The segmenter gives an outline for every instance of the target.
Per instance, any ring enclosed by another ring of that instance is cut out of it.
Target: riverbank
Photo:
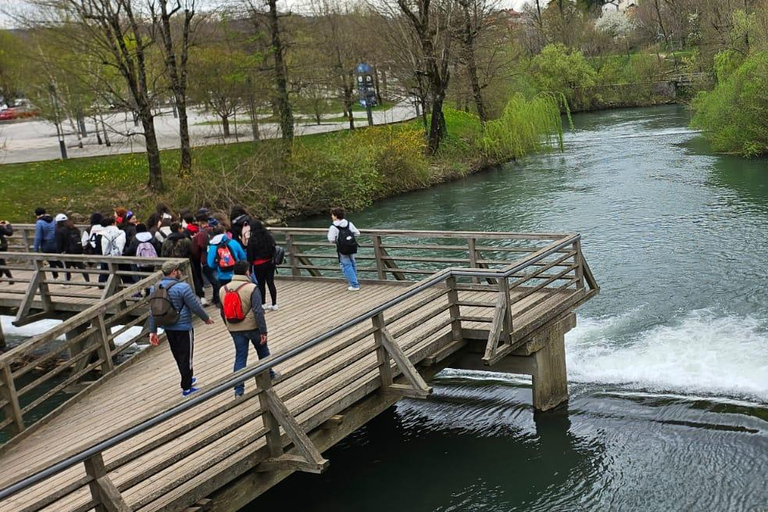
[[[117,205],[127,205],[143,219],[162,201],[175,210],[203,205],[226,211],[234,203],[242,203],[262,218],[283,221],[324,212],[335,204],[354,210],[364,208],[379,199],[461,178],[507,161],[521,154],[544,146],[538,141],[534,144],[514,134],[516,145],[508,151],[491,154],[487,151],[488,135],[484,134],[476,116],[462,112],[446,110],[447,135],[436,155],[425,158],[423,132],[419,121],[362,128],[356,130],[310,135],[295,138],[288,158],[280,141],[270,140],[194,148],[194,170],[189,177],[178,177],[179,153],[175,149],[161,152],[166,191],[157,195],[146,188],[146,160],[144,154],[128,154],[63,161],[0,165],[3,176],[5,201],[0,204],[0,218],[13,222],[29,222],[34,207],[43,206],[52,212],[67,212],[77,222],[85,221],[91,211],[110,211]],[[562,129],[548,118],[534,127],[536,134],[555,141]],[[533,102],[524,102],[523,108],[532,108]]]

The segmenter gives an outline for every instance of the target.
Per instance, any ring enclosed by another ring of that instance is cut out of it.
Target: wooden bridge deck
[[[84,311],[67,321],[77,334],[67,341],[72,348],[89,340],[89,348],[63,366],[74,383],[91,368],[100,368],[104,376],[36,425],[24,425],[14,393],[33,387],[17,381],[30,366],[19,357],[65,333],[53,330],[0,357],[0,406],[23,427],[0,451],[0,512],[65,511],[87,512],[101,503],[117,511],[183,511],[214,494],[213,510],[232,511],[295,470],[314,471],[325,467],[320,453],[404,395],[424,396],[429,390],[414,365],[423,373],[435,372],[452,356],[460,356],[470,367],[513,361],[512,369],[534,375],[534,407],[546,409],[566,399],[563,335],[576,307],[599,291],[581,254],[578,235],[514,235],[521,244],[540,239],[538,246],[484,246],[478,251],[475,239],[514,236],[509,234],[411,232],[372,235],[376,266],[366,270],[380,278],[357,292],[348,292],[346,282],[323,277],[334,268],[325,262],[315,266],[309,258],[329,258],[326,254],[300,253],[295,231],[285,235],[293,277],[278,279],[280,310],[267,313],[270,347],[281,375],[272,388],[263,369],[254,369],[259,385],[247,381],[245,397],[237,401],[228,389],[235,354],[231,337],[218,317],[213,326],[195,323],[195,371],[204,401],[181,398],[178,371],[166,343],[148,348],[116,368],[111,361],[121,348],[109,348],[121,324],[141,325],[146,317],[146,299],[132,297],[160,275],[155,273],[127,288],[63,287],[40,272],[17,276],[32,282],[0,287],[0,307],[10,308],[32,295],[30,289],[46,290],[47,313]],[[447,266],[461,264],[458,245],[413,245],[413,236],[463,238],[469,245],[470,272]],[[76,455],[84,462],[53,470],[47,477],[12,494],[7,487]],[[119,441],[114,437],[189,400],[190,408]],[[398,266],[386,250],[402,250],[413,266]],[[389,273],[399,279],[410,274],[431,276],[418,283],[384,280]],[[414,255],[414,247],[445,251],[446,257]],[[384,236],[410,237],[384,248]],[[86,451],[107,440],[111,443],[86,456]],[[21,255],[28,259],[40,268],[40,256]],[[504,265],[503,272],[482,265]],[[249,368],[256,363],[256,354],[251,351]],[[311,250],[322,242],[303,242]],[[554,373],[553,384],[541,376]],[[295,277],[307,270],[312,277]]]
[[[98,388],[67,408],[64,412],[0,455],[0,488],[68,453],[75,453],[93,441],[95,431],[103,438],[118,432],[138,419],[150,416],[181,400],[178,374],[167,344],[163,344],[126,369],[109,378]],[[251,398],[238,407],[201,425],[196,424],[207,411],[199,409],[178,418],[174,427],[183,433],[186,425],[197,425],[189,431],[136,459],[113,474],[115,483],[135,510],[159,510],[232,465],[234,460],[225,460],[232,449],[263,429],[258,416],[258,404]],[[350,293],[343,282],[299,281],[278,281],[281,309],[267,314],[271,351],[279,352],[300,344],[401,293],[404,286],[381,284],[366,286],[358,293]],[[356,345],[338,351],[336,360],[291,379],[291,371],[303,361],[299,360],[278,370],[287,376],[275,386],[279,396],[294,395],[285,402],[300,422],[314,417],[325,418],[350,394],[350,389],[336,389],[335,384],[352,374],[362,372],[374,380],[379,379],[374,355],[355,360],[359,352]],[[196,323],[195,368],[200,386],[231,373],[234,360],[234,351],[230,336],[219,320],[214,326]],[[16,511],[59,488],[84,476],[84,470],[79,466],[0,504],[0,511]],[[206,450],[170,466],[151,478],[134,481],[154,465],[172,462],[178,454],[215,429],[234,421],[244,424]],[[422,351],[424,357],[431,352],[422,349],[450,331],[450,325],[426,340],[418,341],[419,334],[445,319],[438,316],[397,339],[409,355]],[[114,450],[107,451],[103,457],[108,466],[132,450],[139,450],[164,434],[168,426],[153,429]],[[85,489],[44,509],[54,511],[77,510],[90,501],[89,490]],[[531,319],[569,298],[572,293],[561,293],[527,313]],[[496,292],[461,292],[460,299],[470,301],[493,300]],[[367,326],[360,326],[333,339],[331,344],[342,347],[345,340],[365,330]],[[493,311],[486,308],[468,308],[466,315],[489,316]],[[263,439],[248,450],[229,455],[235,459],[243,458],[264,444]],[[208,405],[212,409],[233,399],[233,395],[225,394]],[[309,381],[324,375],[322,382],[312,385]],[[475,323],[466,325],[487,329],[487,324]],[[537,300],[540,295],[532,294],[529,301]]]

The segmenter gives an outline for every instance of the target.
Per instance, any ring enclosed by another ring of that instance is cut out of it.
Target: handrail
[[[0,490],[0,500],[17,493],[59,472],[76,464],[81,463],[97,454],[188,410],[226,391],[231,391],[233,386],[264,373],[274,366],[310,349],[346,330],[372,318],[390,308],[399,304],[425,290],[455,276],[485,278],[507,278],[531,265],[563,249],[580,241],[581,235],[575,234],[562,238],[521,261],[511,264],[502,271],[479,269],[473,270],[450,268],[443,270],[413,286],[398,296],[298,346],[279,354],[261,360],[252,367],[243,369],[224,382],[182,403],[177,405],[84,450]]]

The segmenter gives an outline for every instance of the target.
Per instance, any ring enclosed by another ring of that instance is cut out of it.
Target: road
[[[56,130],[53,124],[42,120],[27,120],[0,124],[0,164],[20,163],[60,159],[60,152]],[[111,147],[98,144],[93,120],[87,120],[88,137],[83,138],[81,148],[73,126],[69,122],[65,123],[65,141],[69,158],[93,157],[123,153],[144,153],[145,149],[141,126],[134,126],[132,115],[125,113],[116,113],[104,118]],[[230,124],[231,136],[224,139],[220,124],[209,124],[218,120],[215,116],[193,109],[189,113],[190,137],[193,146],[239,142],[252,140],[250,124]],[[155,125],[160,149],[173,149],[179,147],[179,133],[178,122],[168,110],[155,118]],[[373,112],[374,124],[384,124],[403,121],[416,117],[416,113],[411,103],[401,102],[387,110]],[[307,116],[297,116],[296,135],[302,135],[343,130],[349,126],[346,122],[323,121],[319,126]],[[259,124],[261,138],[273,138],[278,136],[279,131],[276,123]],[[367,124],[365,112],[355,112],[356,125],[362,126]],[[324,119],[338,119],[340,113],[324,115]],[[236,137],[235,130],[240,134]]]

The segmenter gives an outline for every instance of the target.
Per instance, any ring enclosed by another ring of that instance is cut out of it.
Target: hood
[[[346,219],[342,219],[333,222],[334,226],[340,227],[344,227],[349,224],[349,221]]]
[[[226,239],[230,239],[229,238],[226,234],[222,233],[215,236],[211,239],[210,244],[213,245],[217,245]]]
[[[141,233],[137,233],[135,237],[136,240],[141,243],[151,241],[153,238],[152,234],[148,232],[143,232]]]
[[[50,215],[46,214],[38,219],[39,221],[43,221],[44,222],[49,223],[53,222],[53,218]]]

